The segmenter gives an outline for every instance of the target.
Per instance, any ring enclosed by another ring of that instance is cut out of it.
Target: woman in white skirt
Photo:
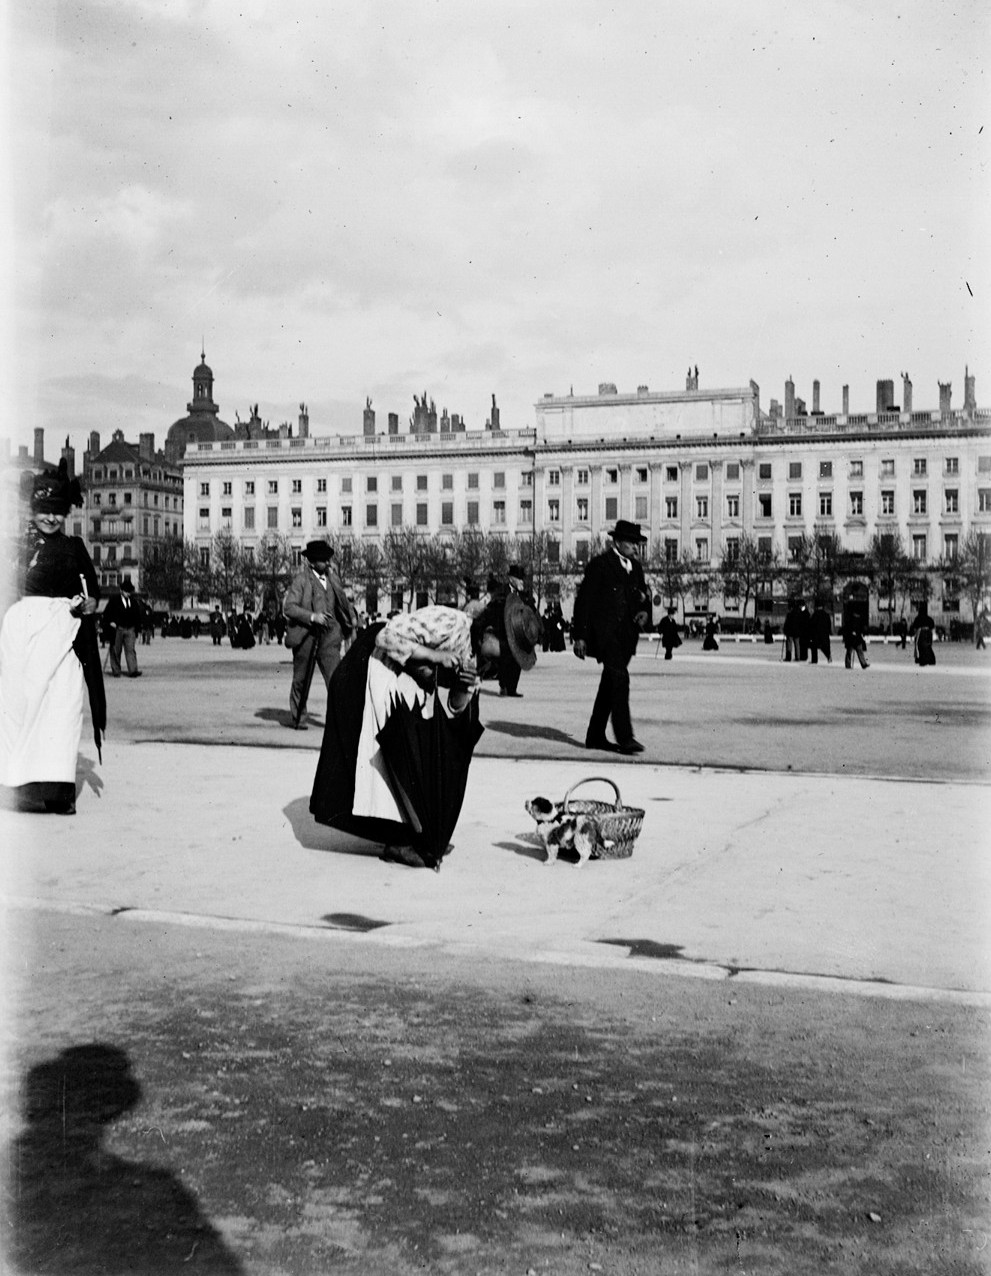
[[[71,506],[83,503],[78,479],[69,479],[64,458],[58,470],[47,470],[34,476],[31,495],[32,523],[28,533],[21,597],[6,613],[0,633],[0,783],[13,791],[14,805],[23,810],[64,814],[75,814],[77,758],[83,722],[84,691],[88,684],[95,742],[99,751],[107,718],[94,616],[100,591],[93,564],[81,538],[65,536],[64,523]]]

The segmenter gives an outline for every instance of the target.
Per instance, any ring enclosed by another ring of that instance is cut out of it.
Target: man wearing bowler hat
[[[319,666],[326,685],[340,661],[342,643],[355,629],[357,617],[338,576],[331,568],[333,549],[326,541],[310,541],[303,552],[305,559],[287,591],[282,611],[288,623],[284,642],[293,652],[293,677],[290,697],[291,725],[306,730],[306,725],[301,720],[315,664]]]
[[[643,752],[643,746],[634,737],[629,704],[630,683],[628,665],[636,651],[640,633],[650,628],[651,604],[637,550],[646,540],[639,525],[620,519],[610,534],[612,543],[609,549],[589,560],[575,599],[572,623],[573,650],[579,660],[592,655],[602,666],[600,681],[586,735],[585,748],[632,755]],[[605,734],[610,718],[616,739],[612,743]]]

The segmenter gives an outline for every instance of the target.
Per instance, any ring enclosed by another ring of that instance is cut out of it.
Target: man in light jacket
[[[318,664],[326,685],[340,661],[343,641],[350,636],[356,625],[356,614],[339,578],[330,565],[334,550],[325,541],[310,541],[304,551],[304,561],[289,587],[283,605],[283,612],[288,623],[284,642],[293,652],[293,677],[290,698],[291,725],[306,730],[306,724],[301,721],[301,708],[305,703],[314,666]]]

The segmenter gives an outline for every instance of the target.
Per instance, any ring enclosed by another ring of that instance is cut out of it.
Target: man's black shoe
[[[618,746],[604,737],[600,739],[586,738],[585,745],[586,749],[610,752],[617,752]]]
[[[142,671],[138,670],[127,674],[128,677],[132,678],[136,678],[142,676]]]
[[[621,754],[628,755],[643,753],[646,749],[641,743],[634,739],[619,745],[618,750]]]

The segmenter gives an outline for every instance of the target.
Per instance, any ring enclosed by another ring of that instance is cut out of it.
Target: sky
[[[759,384],[765,410],[789,376],[811,407],[813,379],[820,380],[823,411],[839,411],[846,384],[852,411],[873,411],[876,380],[912,376],[915,410],[938,406],[938,381],[952,381],[954,406],[962,404],[965,366],[976,376],[978,405],[991,406],[991,257],[988,253],[991,9],[986,0],[812,0],[797,6],[769,0],[354,0],[5,0],[4,222],[6,417],[0,429],[16,449],[41,425],[52,457],[66,436],[81,450],[90,432],[165,435],[192,395],[192,373],[204,348],[223,420],[246,419],[253,403],[273,426],[309,407],[311,435],[358,433],[368,398],[383,430],[392,410],[405,428],[417,393],[482,429],[495,394],[504,428],[531,427],[544,393],[684,389],[687,367],[698,365],[701,389]]]

